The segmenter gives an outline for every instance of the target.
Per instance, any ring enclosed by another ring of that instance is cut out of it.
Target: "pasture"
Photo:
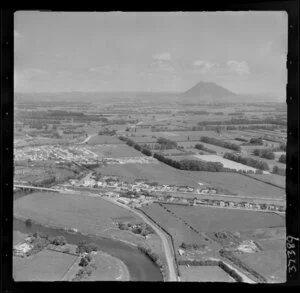
[[[273,213],[269,213],[250,211],[240,210],[220,209],[209,207],[205,207],[183,206],[163,204],[176,215],[177,215],[196,229],[201,232],[235,231],[247,229],[265,228],[272,227],[285,227],[285,221],[283,217]]]
[[[142,207],[142,210],[153,219],[157,223],[161,226],[172,235],[174,241],[177,248],[184,242],[190,244],[209,245],[213,245],[209,240],[205,240],[205,237],[188,228],[184,223],[177,219],[171,214],[163,209],[160,205],[155,203],[150,205]]]
[[[88,145],[108,144],[124,144],[124,142],[120,141],[117,137],[105,135],[98,135],[93,137],[88,141]]]
[[[182,186],[199,187],[198,183],[200,180],[190,176],[189,172],[184,171],[176,169],[162,163],[158,162],[157,164],[130,164],[114,165],[110,165],[102,167],[99,171],[103,176],[109,175],[122,177],[122,181],[133,182],[137,179],[143,179],[150,182],[156,182],[163,185],[164,184]]]
[[[274,282],[275,283],[281,283],[286,281],[286,276],[287,260],[285,250],[272,250],[268,251],[263,251],[251,254],[235,254],[240,260],[248,265],[260,274],[266,278],[267,278],[270,283]]]
[[[228,275],[225,271],[218,266],[190,266],[188,267],[181,265],[179,267],[182,277],[182,281],[187,282],[235,282],[235,280]]]
[[[103,145],[98,145],[90,147],[88,148],[95,153],[100,157],[116,158],[131,157],[146,157],[142,153],[129,146],[125,144],[101,144]]]
[[[38,253],[27,258],[13,257],[13,276],[15,281],[60,281],[67,272],[72,265],[76,260],[77,256],[72,255],[54,251],[47,250],[45,249]]]
[[[98,197],[93,197],[75,194],[45,193],[37,192],[18,199],[14,201],[14,217],[22,219],[27,219],[29,218],[43,225],[47,225],[62,228],[75,228],[83,233],[95,235],[99,235],[107,229],[114,227],[114,222],[118,220],[118,218],[126,217],[132,220],[140,220],[135,214],[125,209]]]
[[[284,198],[285,194],[285,190],[256,180],[238,173],[220,172],[213,172],[195,171],[186,173],[190,173],[190,177],[192,177],[202,182],[215,186],[221,187],[229,190],[233,192],[238,194],[238,196],[245,197],[283,198]]]
[[[246,171],[250,170],[254,172],[256,171],[256,169],[230,160],[226,159],[216,155],[196,155],[192,156],[194,157],[201,160],[211,162],[218,162],[222,163],[225,168],[235,169],[236,170],[246,170]]]
[[[281,187],[285,188],[286,184],[286,176],[282,176],[274,174],[249,174],[249,176],[259,180],[263,181],[267,183],[271,183]]]

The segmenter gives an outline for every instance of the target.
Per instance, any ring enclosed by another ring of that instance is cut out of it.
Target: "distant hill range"
[[[262,102],[267,103],[279,102],[281,103],[286,101],[284,97],[279,98],[272,94],[241,94],[235,93],[213,82],[203,82],[201,81],[185,92],[128,92],[72,92],[50,93],[14,93],[15,101],[24,101],[29,100],[39,102],[51,101],[74,102],[78,102],[82,103],[89,102],[96,102],[100,101],[105,103],[128,102],[136,101],[139,102],[163,102],[198,103],[260,103]]]

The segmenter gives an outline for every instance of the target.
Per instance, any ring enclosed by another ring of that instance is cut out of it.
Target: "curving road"
[[[127,206],[113,200],[103,197],[102,198],[120,206],[131,211],[135,213],[141,218],[149,225],[153,228],[161,239],[163,244],[169,272],[169,281],[178,281],[175,268],[174,265],[172,252],[168,242],[167,238],[163,232],[151,221],[144,215],[136,210],[132,209]]]

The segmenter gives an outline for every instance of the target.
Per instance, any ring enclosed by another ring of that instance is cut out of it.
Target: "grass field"
[[[228,168],[238,170],[250,170],[255,172],[256,170],[256,169],[230,160],[226,159],[216,155],[196,155],[192,156],[194,157],[201,160],[211,162],[218,162],[222,163],[225,168]]]
[[[131,147],[128,146],[124,144],[111,144],[107,145],[104,144],[95,146],[88,148],[101,157],[117,158],[128,157],[144,157],[145,155]]]
[[[285,227],[285,222],[284,218],[274,213],[269,213],[239,210],[219,209],[206,207],[181,206],[164,204],[164,205],[176,215],[187,222],[196,229],[201,232],[233,231],[236,231],[246,229],[251,229],[267,227]]]
[[[193,244],[206,245],[214,247],[214,244],[211,243],[211,241],[205,239],[202,235],[195,232],[187,228],[184,223],[177,219],[172,215],[166,211],[160,206],[155,203],[148,206],[145,206],[141,209],[152,218],[161,226],[171,234],[174,240],[175,244],[177,248],[184,242],[189,244]]]
[[[198,182],[201,181],[195,178],[191,177],[189,173],[181,170],[176,169],[159,162],[158,164],[135,164],[113,165],[109,165],[98,170],[103,175],[111,175],[120,176],[125,181],[132,182],[137,179],[144,179],[150,182],[156,182],[160,184],[173,184],[179,186],[183,186],[187,185],[193,187],[199,187]]]
[[[117,259],[109,255],[102,253],[98,253],[95,257],[95,261],[97,268],[88,279],[88,281],[129,281],[130,277],[129,272],[127,268],[124,263]]]
[[[284,251],[286,248],[286,241],[283,237],[283,239],[267,239],[259,240],[259,243],[261,246],[265,251],[282,250]]]
[[[244,262],[271,282],[281,283],[286,281],[286,271],[287,263],[286,257],[285,250],[277,250],[273,251],[264,251],[251,254],[238,254],[236,255],[240,260]]]
[[[48,250],[44,250],[36,254],[27,258],[13,257],[13,275],[15,281],[60,281],[67,272],[71,266],[77,258],[77,256],[75,256],[63,253]]]
[[[100,135],[92,137],[88,142],[88,145],[108,144],[123,144],[125,143],[121,141],[117,138],[112,136],[103,135],[99,136]]]
[[[19,231],[13,231],[13,246],[14,246],[18,243],[24,240],[27,236],[27,234],[24,234]]]
[[[286,184],[286,176],[282,176],[274,174],[249,174],[251,178],[252,177],[261,180],[265,182],[274,184],[279,186],[285,188]]]
[[[180,271],[182,276],[182,281],[189,282],[235,282],[235,280],[230,277],[227,273],[218,266],[192,266],[188,267],[184,266],[179,266]]]
[[[96,235],[114,226],[113,222],[120,218],[125,217],[133,221],[136,220],[140,220],[135,214],[103,199],[75,194],[42,193],[38,193],[30,194],[24,197],[20,198],[14,202],[14,215],[18,218],[27,219],[29,218],[42,224],[58,227],[76,228],[81,232]]]
[[[189,172],[191,177],[196,177],[199,181],[210,184],[214,186],[222,187],[236,193],[240,196],[256,197],[275,198],[284,198],[285,190],[270,185],[242,175],[236,173],[214,172],[210,172],[196,171],[194,172]]]
[[[169,131],[171,132],[152,132],[151,134],[157,137],[162,137],[175,141],[184,141],[193,140],[200,141],[200,137],[203,136],[216,137],[220,139],[232,139],[232,136],[229,135],[225,132],[220,135],[219,135],[214,131],[173,131],[175,132]]]

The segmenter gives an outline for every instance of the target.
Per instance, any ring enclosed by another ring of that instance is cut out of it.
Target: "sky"
[[[286,66],[288,20],[286,12],[123,12],[54,12],[18,11],[14,17],[14,83],[16,92],[58,92],[81,91],[85,92],[152,91],[164,91],[179,92],[187,90],[200,81],[214,82],[237,93],[266,93],[285,97],[287,73]]]

